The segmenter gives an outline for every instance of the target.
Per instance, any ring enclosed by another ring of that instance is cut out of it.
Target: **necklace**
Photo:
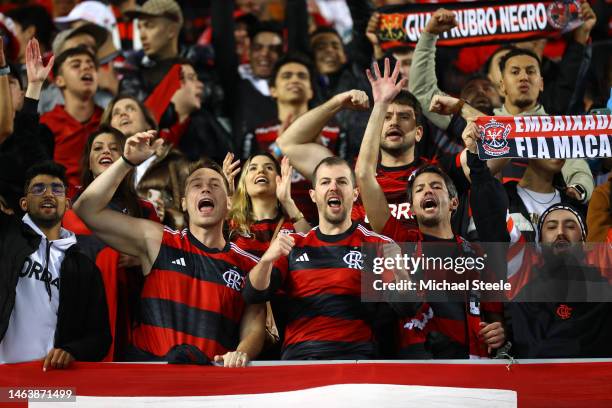
[[[549,204],[556,198],[557,193],[557,189],[554,189],[554,193],[552,197],[549,201],[545,202],[542,202],[538,200],[530,194],[526,188],[519,186],[517,187],[519,187],[534,201],[542,205]]]

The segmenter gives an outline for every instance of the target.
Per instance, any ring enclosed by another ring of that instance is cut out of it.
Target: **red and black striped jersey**
[[[188,344],[198,347],[209,359],[235,349],[239,343],[239,329],[245,306],[241,293],[245,276],[257,263],[259,259],[242,250],[232,243],[227,243],[222,250],[208,248],[194,237],[187,228],[181,232],[164,228],[160,251],[150,273],[146,278],[141,296],[141,324],[134,330],[133,339],[135,347],[157,356],[165,356],[175,345]]]
[[[386,167],[379,164],[377,168],[376,179],[386,197],[392,216],[397,219],[403,222],[410,222],[414,218],[410,208],[406,191],[407,183],[410,177],[418,168],[423,162],[419,160],[407,165],[396,167]],[[353,220],[368,223],[365,208],[360,199],[353,205],[351,216]]]
[[[278,157],[276,142],[281,125],[277,120],[268,124],[259,127],[245,136],[243,153],[243,157],[246,158],[255,153],[260,152],[268,152],[274,155],[280,161],[281,157]],[[316,206],[312,201],[309,194],[309,190],[312,186],[311,182],[305,177],[294,169],[292,176],[291,194],[297,206],[304,215],[308,221],[312,222],[318,219]],[[346,147],[345,134],[339,126],[329,125],[324,127],[318,139],[319,143],[328,148],[331,152],[340,157],[345,157],[346,153]]]
[[[317,359],[372,358],[376,356],[376,345],[370,318],[366,305],[361,303],[361,283],[364,261],[361,247],[363,243],[393,243],[390,239],[368,230],[358,223],[354,223],[346,232],[336,235],[325,235],[316,227],[306,234],[297,233],[292,235],[295,240],[295,245],[287,257],[282,257],[276,262],[272,271],[271,290],[282,289],[287,297],[287,323],[282,353],[282,359]]]
[[[480,293],[469,290],[465,292],[464,301],[457,301],[457,296],[453,296],[454,300],[443,302],[427,302],[427,294],[424,294],[424,302],[415,316],[409,316],[401,320],[400,355],[412,355],[417,354],[410,349],[422,351],[426,349],[424,345],[428,338],[429,333],[438,332],[463,348],[460,352],[465,354],[446,356],[448,358],[487,357],[487,346],[479,339],[480,323],[485,320],[481,317],[481,311],[503,314],[503,304],[495,302],[480,302]],[[435,254],[424,254],[428,256],[447,256],[458,257],[478,253],[460,235],[450,240],[443,240],[423,235],[414,220],[409,226],[390,216],[382,232],[399,243],[406,242],[429,242],[432,249],[435,241],[440,244],[436,249]],[[422,277],[426,279],[445,279],[446,272],[435,270],[424,270]],[[465,272],[465,276],[479,277],[480,272],[474,269]],[[434,348],[432,352],[435,358],[438,351]]]
[[[233,232],[231,239],[233,243],[243,250],[249,252],[257,257],[261,257],[269,247],[280,218],[270,219],[257,221],[251,225],[250,230],[251,236],[245,236],[237,232]],[[292,222],[286,219],[278,232],[294,233],[295,230]]]

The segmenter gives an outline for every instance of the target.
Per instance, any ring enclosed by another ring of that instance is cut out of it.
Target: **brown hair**
[[[83,192],[89,185],[93,181],[94,177],[90,167],[89,159],[92,147],[94,142],[97,137],[103,134],[112,134],[120,148],[122,153],[126,139],[124,135],[118,130],[109,126],[101,125],[97,130],[90,134],[86,142],[80,162],[81,174],[81,187]],[[142,217],[142,211],[138,202],[138,198],[133,186],[133,178],[134,172],[132,169],[125,178],[121,182],[114,196],[127,210],[129,215],[137,217]]]
[[[104,125],[111,126],[112,114],[115,104],[121,100],[129,99],[135,102],[142,112],[146,122],[150,129],[158,130],[158,125],[153,115],[147,107],[140,101],[135,97],[130,95],[124,94],[119,94],[112,99],[108,104],[105,109],[102,115],[100,123]]]

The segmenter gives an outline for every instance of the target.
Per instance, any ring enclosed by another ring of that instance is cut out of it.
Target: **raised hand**
[[[281,175],[276,175],[276,194],[278,199],[282,205],[286,208],[286,204],[292,201],[291,192],[291,187],[293,167],[289,164],[289,160],[285,155],[281,162]]]
[[[462,134],[462,138],[465,146],[471,153],[476,154],[477,152],[477,141],[480,134],[479,127],[473,122],[469,122],[465,128]]]
[[[379,40],[376,32],[378,28],[380,20],[380,13],[374,12],[371,16],[368,22],[366,29],[366,37],[374,47],[379,45]]]
[[[382,76],[376,61],[373,65],[375,77],[369,69],[366,70],[366,75],[371,85],[374,101],[375,103],[379,102],[388,103],[392,102],[393,100],[406,85],[407,83],[407,79],[402,79],[398,82],[397,82],[400,72],[399,67],[400,63],[396,63],[393,72],[390,74],[390,62],[388,58],[385,58],[384,63],[384,70]]]
[[[46,66],[43,64],[42,55],[41,55],[39,43],[35,37],[28,42],[26,49],[26,60],[27,78],[29,84],[42,84],[47,78],[53,66],[54,62],[55,56],[51,57]]]
[[[424,30],[425,31],[432,34],[438,35],[447,31],[457,26],[458,24],[455,15],[452,11],[441,8],[441,9],[436,10],[427,24]]]
[[[574,40],[582,44],[586,44],[590,35],[590,33],[597,21],[596,15],[587,0],[581,0],[580,7],[580,16],[583,21],[583,24],[575,29],[574,34]]]
[[[290,253],[295,244],[294,238],[287,234],[280,231],[277,236],[272,242],[270,246],[263,255],[261,259],[263,261],[270,262],[274,262],[281,257],[286,256]]]
[[[340,103],[341,107],[345,109],[356,110],[367,110],[369,107],[369,100],[367,95],[365,92],[358,90],[351,90],[339,94],[334,97]]]
[[[138,165],[140,164],[155,154],[156,150],[163,144],[163,139],[154,140],[157,133],[155,130],[149,130],[147,131],[137,133],[126,140],[124,151],[124,157],[133,164]]]
[[[459,112],[460,108],[460,99],[446,95],[434,95],[431,101],[429,109],[431,112],[440,114],[441,115],[451,115]]]
[[[230,196],[234,194],[235,185],[234,181],[236,176],[241,170],[240,164],[240,160],[233,161],[234,157],[234,153],[228,152],[225,157],[223,162],[223,166],[222,166],[224,174],[228,182],[230,189],[228,193]]]

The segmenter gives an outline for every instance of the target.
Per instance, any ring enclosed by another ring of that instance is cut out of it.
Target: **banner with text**
[[[465,3],[447,3],[443,6],[455,13],[458,26],[440,35],[437,42],[437,46],[462,46],[521,41],[550,37],[567,27],[568,19],[574,18],[579,10],[575,1],[564,5],[558,2],[546,1],[517,1],[491,2],[484,1]],[[432,15],[441,6],[437,4],[410,4],[407,5],[382,7],[379,11],[381,15],[378,35],[382,48],[386,50],[394,47],[407,46],[414,47]]]
[[[478,153],[480,158],[485,160],[499,158],[523,158],[556,159],[612,157],[612,115],[592,115],[576,116],[564,115],[560,116],[511,116],[479,117],[475,123],[479,126]]]

